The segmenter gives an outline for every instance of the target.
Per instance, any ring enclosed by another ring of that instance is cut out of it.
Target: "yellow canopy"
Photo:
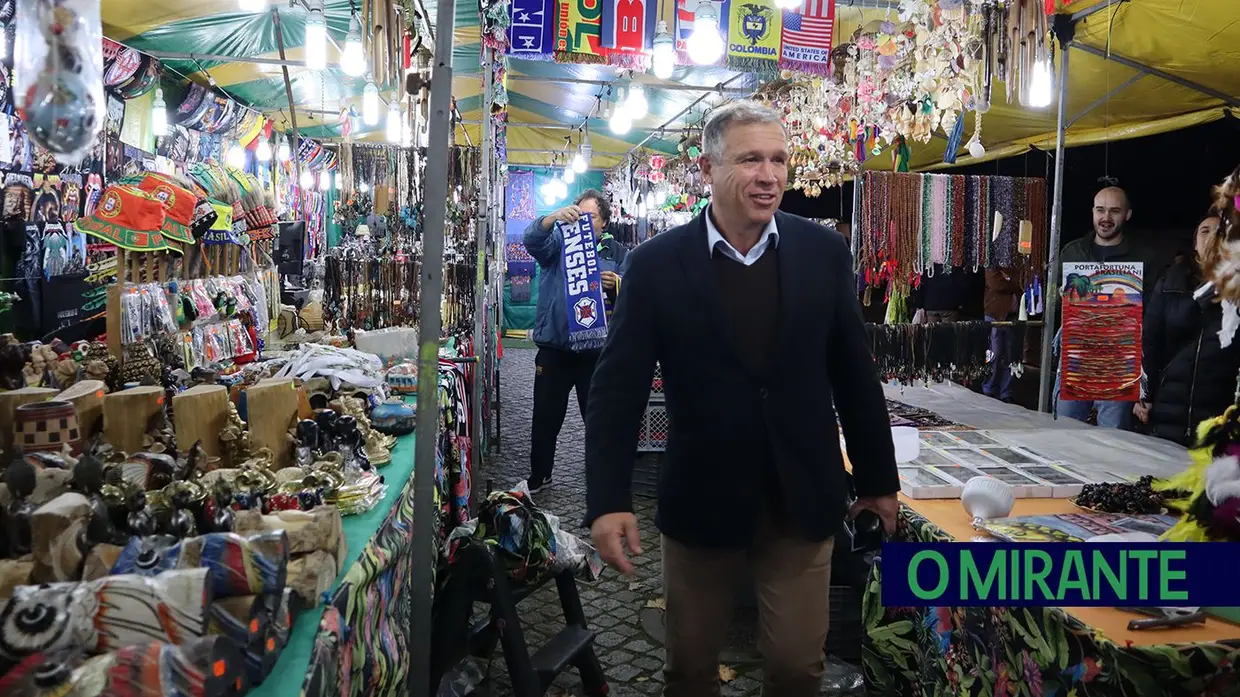
[[[1163,132],[1222,118],[1229,106],[1240,106],[1240,23],[1233,0],[1077,0],[1059,10],[1080,17],[1069,59],[1067,144],[1078,145]],[[695,103],[672,127],[699,122],[706,107],[757,88],[753,77],[717,68],[678,68],[671,82],[640,74],[637,79],[647,86],[650,114],[625,135],[613,135],[597,115],[585,121],[604,85],[591,82],[612,82],[621,71],[613,67],[511,60],[509,76],[509,163],[536,165],[550,164],[554,154],[565,150],[565,137],[580,141],[574,129],[588,124],[596,168],[614,165],[637,144],[667,153],[675,149],[676,133],[647,139],[652,130]],[[151,52],[180,52],[272,61],[278,58],[269,13],[237,13],[234,0],[199,0],[170,9],[137,0],[102,0],[105,35]],[[281,69],[277,64],[183,58],[165,63],[205,84],[204,68],[232,97],[257,107],[284,127],[288,113]],[[331,48],[328,70],[316,74],[299,67],[289,67],[302,135],[328,138],[339,133],[337,115],[343,107],[360,105],[363,81],[345,77],[334,65],[338,54]],[[981,139],[988,159],[1055,147],[1056,104],[1040,110],[1004,102],[1004,86],[996,83],[992,108],[984,117]],[[480,51],[477,4],[456,0],[453,92],[464,121],[456,132],[457,141],[480,141],[482,112]],[[887,9],[862,8],[875,0],[838,0],[836,42],[846,41],[860,24],[885,17]],[[302,58],[304,11],[282,9],[281,14],[288,59]],[[946,137],[942,134],[926,144],[912,144],[914,169],[941,167]],[[341,42],[348,29],[348,1],[326,0],[329,33]],[[1186,86],[1124,64],[1125,59],[1200,86]],[[660,18],[674,17],[674,0],[660,0]],[[355,134],[362,139],[382,138],[382,124],[368,133],[363,126]],[[890,154],[867,161],[867,167],[891,167]],[[725,96],[708,90],[726,81],[730,90]],[[967,115],[966,133],[972,133],[974,115]],[[427,12],[434,18],[437,3],[427,1]],[[963,151],[956,164],[973,161]]]

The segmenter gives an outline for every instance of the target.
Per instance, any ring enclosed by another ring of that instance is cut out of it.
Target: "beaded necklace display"
[[[1044,273],[1046,260],[1046,188],[1045,179],[954,175],[864,172],[859,223],[858,275],[867,287],[877,287],[886,282],[894,286],[893,290],[904,292],[921,276],[936,273],[936,264],[948,272],[953,268],[1010,268],[1026,287]],[[1021,253],[1018,242],[1022,220],[1030,221],[1032,231],[1028,253]],[[996,231],[996,212],[1002,217]]]

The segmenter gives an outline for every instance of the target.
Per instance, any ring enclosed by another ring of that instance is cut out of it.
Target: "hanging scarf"
[[[508,54],[514,57],[536,60],[550,60],[554,58],[553,48],[556,17],[556,5],[554,0],[513,0],[510,6],[509,47]]]
[[[607,57],[609,64],[626,69],[643,70],[649,68],[649,50],[653,48],[653,42],[658,6],[656,0],[602,0],[601,39],[602,53]]]
[[[826,76],[830,71],[835,9],[835,0],[804,0],[799,10],[787,10],[783,11],[782,42],[779,63],[780,69]]]
[[[568,63],[603,63],[607,60],[600,49],[602,7],[598,0],[564,0],[559,4],[555,48],[557,62]]]
[[[561,234],[561,260],[564,271],[566,300],[570,348],[575,352],[601,348],[605,342],[607,334],[605,310],[605,295],[602,285],[595,236],[590,217],[584,214],[573,224],[555,223]]]
[[[765,74],[778,74],[782,31],[782,13],[771,0],[739,0],[731,6],[728,31],[727,64],[728,69]]]

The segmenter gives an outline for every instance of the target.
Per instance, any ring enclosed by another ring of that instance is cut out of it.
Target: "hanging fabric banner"
[[[1079,401],[1137,401],[1140,396],[1142,365],[1143,263],[1110,262],[1106,263],[1063,263],[1063,322],[1061,332],[1059,399]]]
[[[676,5],[675,30],[674,35],[675,42],[676,60],[679,65],[690,66],[698,64],[689,57],[687,43],[694,30],[694,9],[697,5],[697,0],[677,0]],[[718,4],[719,22],[718,28],[722,37],[726,39],[728,32],[731,0],[724,0]],[[713,65],[723,65],[727,52],[723,53]]]
[[[565,63],[606,63],[606,58],[602,52],[601,39],[601,24],[603,0],[563,0],[559,3],[555,47],[557,61]]]
[[[820,75],[829,75],[831,50],[833,39],[835,0],[804,0],[799,10],[787,10],[783,12],[782,43],[779,64],[780,69]]]
[[[610,64],[629,69],[642,69],[649,64],[648,50],[652,49],[654,32],[657,16],[657,0],[602,0],[601,31],[601,44]]]
[[[553,47],[556,17],[556,7],[555,0],[513,0],[510,6],[509,55],[520,58],[539,60],[547,60],[554,57]]]
[[[511,301],[515,303],[528,303],[531,298],[533,280],[536,274],[536,263],[524,245],[524,232],[537,215],[534,197],[535,173],[527,170],[509,170],[506,195],[507,210],[506,221],[506,247],[507,277],[511,287]]]
[[[561,254],[565,278],[566,306],[570,347],[574,352],[601,348],[606,341],[607,333],[605,306],[605,295],[601,280],[601,271],[598,261],[595,235],[589,215],[583,215],[573,224],[555,223],[562,236]]]
[[[781,42],[782,15],[771,0],[746,0],[732,4],[730,11],[727,50],[727,68],[735,70],[769,74],[778,72]]]

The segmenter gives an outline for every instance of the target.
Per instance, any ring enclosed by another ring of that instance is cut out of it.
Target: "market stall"
[[[1190,453],[1176,444],[1133,433],[1097,428],[994,402],[957,385],[886,387],[894,424],[917,428],[922,446],[916,460],[903,464],[899,539],[928,542],[966,541],[993,536],[1014,540],[1085,540],[1104,533],[1166,530],[1176,522],[1140,496],[1131,500],[1132,512],[1099,513],[1109,505],[1089,498],[1099,482],[1115,482],[1125,489],[1150,491],[1141,478],[1166,478],[1185,470]],[[1041,686],[1042,694],[1164,694],[1187,695],[1228,694],[1235,686],[1234,662],[1240,653],[1240,628],[1233,608],[1208,608],[1204,621],[1180,627],[1133,630],[1128,623],[1147,615],[1118,608],[884,607],[881,598],[882,560],[877,561],[867,583],[863,611],[865,630],[863,665],[868,687],[881,694],[920,694],[942,684],[964,694],[1017,694],[1017,684]],[[1019,495],[1011,511],[979,524],[962,504],[960,484],[983,471],[1010,484]]]

